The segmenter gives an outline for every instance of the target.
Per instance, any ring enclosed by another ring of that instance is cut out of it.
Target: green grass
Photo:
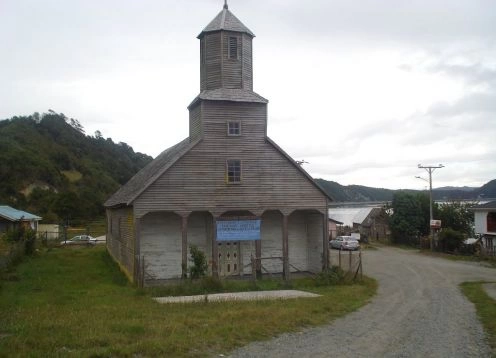
[[[318,298],[305,298],[288,300],[186,304],[157,304],[150,297],[159,292],[159,288],[140,290],[129,284],[102,246],[93,248],[49,249],[40,253],[39,257],[28,258],[0,282],[0,356],[10,357],[71,356],[77,357],[100,356],[201,356],[228,352],[251,341],[268,339],[280,333],[326,323],[366,304],[376,291],[376,282],[367,278],[361,284],[318,287],[312,287],[309,280],[294,281],[293,287],[304,287],[323,296]],[[278,285],[273,281],[266,281],[261,287]]]
[[[463,292],[471,302],[473,302],[476,308],[477,314],[482,324],[487,335],[489,344],[492,350],[492,357],[496,357],[496,301],[489,296],[485,291],[483,287],[484,282],[468,282],[460,284]]]
[[[470,255],[459,255],[451,254],[440,252],[433,252],[429,250],[421,250],[421,253],[428,256],[438,257],[454,261],[482,262],[486,263],[490,266],[496,268],[496,257],[484,257],[482,258],[478,256]]]

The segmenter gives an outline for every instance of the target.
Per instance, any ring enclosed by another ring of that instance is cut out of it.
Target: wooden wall
[[[192,141],[202,136],[202,132],[201,111],[201,103],[190,109],[189,114],[189,137],[191,141]]]
[[[242,89],[253,90],[252,37],[246,34],[235,32],[221,31],[205,34],[200,41],[200,53],[205,55],[204,61],[200,55],[200,91],[221,88]],[[229,58],[229,37],[236,37],[238,40],[238,59]]]
[[[302,173],[265,139],[266,104],[207,101],[203,105],[202,116],[204,131],[204,140],[175,163],[172,167],[145,190],[134,202],[135,214],[139,217],[150,211],[171,210],[212,211],[213,207],[218,212],[233,210],[249,210],[253,212],[261,212],[271,209],[289,210],[304,209],[316,209],[325,212],[327,203],[324,194],[311,183],[306,176]],[[242,163],[242,184],[226,184],[226,163],[227,159],[240,159]],[[227,137],[226,122],[230,119],[241,120],[242,135],[238,137]]]
[[[306,219],[308,242],[307,250],[308,252],[308,271],[316,273],[321,272],[323,263],[322,261],[323,249],[323,240],[328,239],[323,237],[324,235],[324,231],[323,226],[324,222],[324,218],[323,214],[319,213],[307,213]]]
[[[131,207],[124,207],[126,208],[112,209],[108,209],[107,212],[108,225],[107,240],[107,248],[111,255],[120,263],[122,267],[131,278],[133,275],[134,265],[135,243],[133,208]]]
[[[140,226],[140,256],[144,257],[145,263],[145,281],[175,278],[181,278],[182,270],[182,251],[181,228],[181,217],[173,213],[165,212],[159,212],[146,215],[142,218]]]

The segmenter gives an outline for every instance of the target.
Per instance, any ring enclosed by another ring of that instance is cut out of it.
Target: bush
[[[190,279],[197,279],[206,276],[208,268],[208,264],[207,259],[205,253],[201,251],[198,247],[194,245],[190,245],[190,252],[191,258],[190,260],[193,264],[189,268]]]
[[[459,250],[462,244],[465,236],[461,232],[448,228],[442,230],[439,234],[439,246],[442,251],[449,252],[454,252]]]
[[[334,266],[330,268],[323,271],[316,276],[315,281],[315,285],[318,286],[326,286],[338,284],[343,282],[345,276],[344,272],[341,268],[337,266]]]

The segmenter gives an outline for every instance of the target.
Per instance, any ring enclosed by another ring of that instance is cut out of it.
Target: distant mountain
[[[332,181],[328,181],[323,179],[315,179],[318,184],[337,202],[356,202],[379,201],[391,201],[396,190],[377,188],[355,185],[344,186]],[[479,188],[463,187],[446,187],[433,189],[433,198],[436,200],[480,200],[486,198],[496,198],[496,180],[493,180]],[[416,192],[416,190],[405,190],[411,192]]]
[[[394,194],[394,190],[368,187],[365,186],[355,185],[344,186],[338,183],[321,179],[314,179],[335,201],[348,202],[380,201],[388,201],[392,200]]]
[[[104,139],[98,131],[93,136],[85,135],[83,126],[76,120],[54,112],[50,111],[42,115],[36,113],[30,116],[16,117],[0,121],[0,205],[5,204],[40,215],[49,221],[72,220],[84,220],[104,215],[103,202],[121,185],[125,183],[138,171],[153,159],[149,156],[141,153],[136,153],[126,142],[114,143],[111,138]]]
[[[496,198],[496,179],[487,183],[480,188],[476,191],[479,197],[484,198]]]

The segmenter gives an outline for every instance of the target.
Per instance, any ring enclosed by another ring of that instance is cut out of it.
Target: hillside
[[[344,186],[332,181],[328,181],[323,179],[315,179],[318,184],[337,202],[355,202],[378,201],[391,201],[396,190],[377,188],[355,185]],[[486,198],[496,198],[496,180],[493,180],[479,188],[459,187],[446,187],[433,189],[433,196],[434,200],[478,200]],[[414,190],[405,190],[409,192],[417,192]]]
[[[67,220],[86,220],[101,216],[104,212],[102,204],[118,187],[127,181],[153,158],[141,153],[135,153],[133,149],[125,143],[114,143],[111,138],[104,139],[98,131],[92,136],[86,135],[82,126],[78,121],[57,113],[51,111],[42,115],[36,113],[30,116],[14,117],[0,122],[0,204],[9,205],[35,213],[52,222]]]

